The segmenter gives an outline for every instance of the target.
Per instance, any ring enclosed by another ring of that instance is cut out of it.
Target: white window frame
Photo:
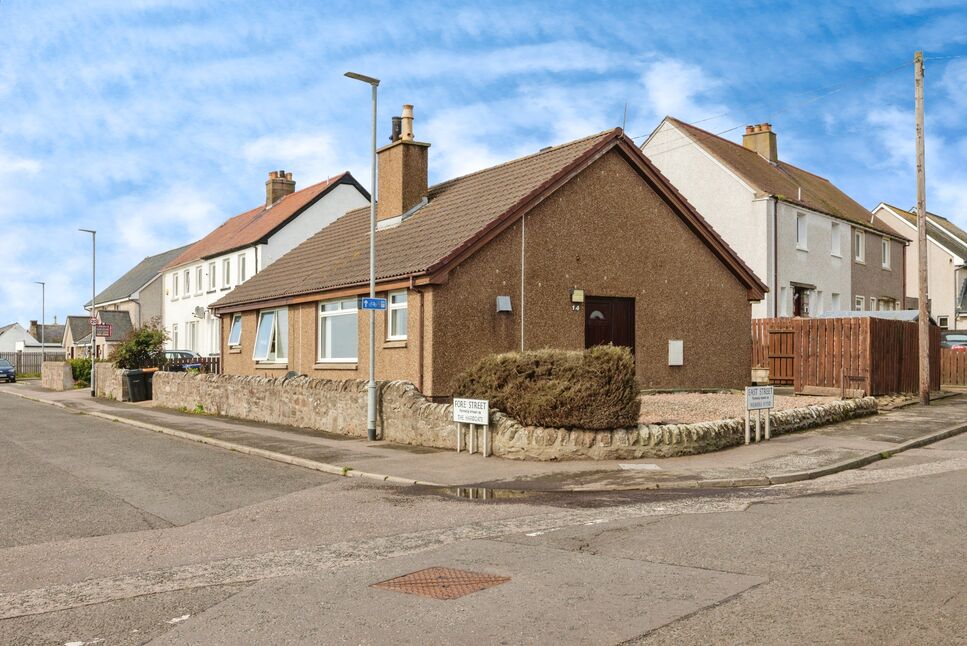
[[[854,298],[854,311],[864,311],[865,307],[865,299],[863,296],[857,295]]]
[[[288,312],[286,307],[261,310],[258,313],[258,322],[253,350],[253,360],[265,363],[277,363],[284,364],[288,361]],[[265,348],[265,352],[261,356],[257,353],[263,326],[263,316],[272,313],[272,329],[268,332],[269,336]],[[284,328],[285,344],[279,344],[280,329]],[[280,328],[281,313],[285,314],[285,325]],[[284,355],[279,354],[280,346],[284,346]]]
[[[238,276],[237,284],[240,285],[245,282],[246,278],[246,254],[239,254],[237,257],[237,278]]]
[[[949,316],[937,316],[938,326],[942,329],[949,329]]]
[[[853,242],[853,257],[856,262],[865,263],[865,232],[859,228],[854,231]]]
[[[796,212],[796,248],[799,250],[808,251],[808,227],[807,214],[800,212]]]
[[[242,316],[239,312],[233,315],[230,327],[230,332],[228,342],[229,347],[235,348],[236,347],[240,347],[241,343],[242,325]],[[236,332],[236,322],[237,324],[237,335]],[[235,338],[233,343],[233,337]]]
[[[195,268],[195,294],[198,295],[202,294],[204,290],[204,282],[203,267],[204,266],[200,265]]]
[[[198,340],[197,327],[197,321],[186,322],[185,328],[186,328],[186,345],[185,349],[197,352],[197,344]]]
[[[191,270],[186,268],[183,272],[183,289],[184,297],[188,298],[191,294]]]
[[[358,332],[359,326],[358,307],[353,299],[338,299],[320,302],[317,311],[318,320],[317,331],[317,360],[321,363],[356,363],[358,359]],[[324,319],[333,318],[340,316],[356,316],[357,357],[332,357],[323,355],[323,348],[332,348],[331,335],[331,327],[325,324]],[[325,311],[324,306],[332,303],[340,303],[340,309],[331,311]],[[352,307],[342,307],[348,303],[352,303]],[[326,343],[324,343],[324,335],[326,335]]]
[[[231,258],[224,258],[222,261],[222,287],[228,289],[231,285]]]
[[[172,281],[172,300],[176,300],[179,296],[179,292],[180,276],[179,272],[175,272],[171,275]]]
[[[178,345],[179,341],[178,328],[178,324],[173,322],[172,327],[171,339],[172,343],[172,349],[179,349]],[[176,279],[178,277],[176,273]]]
[[[393,313],[402,310],[405,312],[404,316],[408,317],[408,293],[406,289],[393,291],[387,294],[387,334],[386,339],[390,341],[398,341],[407,339],[407,332],[401,334],[397,333],[394,334],[393,325],[394,320]],[[392,299],[401,295],[405,297],[402,303],[394,303]],[[408,330],[408,321],[405,324]]]
[[[835,221],[831,223],[831,255],[838,258],[842,258],[842,239],[841,224]]]
[[[875,297],[869,297],[869,311],[878,311],[879,305],[879,300]]]
[[[886,237],[881,238],[882,268],[887,270],[891,270],[891,264],[890,239]]]
[[[208,263],[208,270],[209,274],[208,279],[208,291],[211,292],[215,291],[217,287],[217,263],[213,261]]]

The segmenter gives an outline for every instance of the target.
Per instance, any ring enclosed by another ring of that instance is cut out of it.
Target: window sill
[[[796,248],[797,252],[798,251],[808,252],[808,248],[806,247],[797,245]]]
[[[831,253],[831,257],[833,258],[842,259],[842,255],[840,254]]]
[[[892,268],[890,267],[885,266],[881,266],[881,269],[885,271],[892,271]]]
[[[859,264],[866,265],[865,260],[859,259],[854,258],[854,262],[857,264]]]
[[[357,370],[358,366],[358,362],[321,362],[313,365],[313,370]]]
[[[407,344],[407,338],[401,339],[389,339],[385,340],[382,347],[385,349],[398,348],[405,348]]]
[[[231,287],[230,286],[220,287],[220,291],[227,291],[231,289]]]
[[[273,370],[288,370],[288,363],[262,362],[256,361],[256,369]]]
[[[227,350],[229,354],[240,354],[241,352],[241,348],[239,347],[231,347]]]

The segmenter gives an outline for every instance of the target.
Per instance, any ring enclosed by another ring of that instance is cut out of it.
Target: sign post
[[[464,425],[468,426],[469,434],[467,445],[468,453],[473,454],[478,446],[476,434],[478,426],[480,427],[483,441],[482,453],[485,458],[491,454],[491,440],[489,428],[489,400],[481,400],[454,398],[453,403],[453,420],[456,424],[457,444],[457,452],[461,452],[463,443]]]
[[[771,410],[774,406],[774,386],[751,386],[745,388],[746,404],[745,427],[745,444],[750,444],[751,426],[751,412],[755,411],[756,415],[755,428],[755,437],[757,443],[761,440],[762,411],[765,410],[765,439],[769,440],[771,436]]]

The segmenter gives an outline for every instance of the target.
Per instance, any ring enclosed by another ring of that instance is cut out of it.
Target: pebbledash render
[[[378,295],[389,299],[389,310],[377,313],[376,371],[378,380],[406,380],[431,398],[449,397],[456,375],[482,357],[492,353],[548,347],[578,349],[609,342],[632,347],[642,387],[741,387],[750,381],[750,303],[764,298],[765,286],[618,128],[429,187],[427,183],[428,144],[412,140],[412,106],[405,106],[401,135],[379,151],[377,261]],[[368,311],[357,311],[357,298],[368,293],[368,208],[350,211],[210,307],[221,317],[223,373],[282,377],[291,371],[319,378],[364,379],[368,361]]]

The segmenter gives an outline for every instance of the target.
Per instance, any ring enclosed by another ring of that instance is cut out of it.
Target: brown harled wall
[[[525,223],[525,347],[531,349],[549,346],[576,349],[584,347],[584,308],[574,312],[568,289],[583,288],[588,296],[635,297],[637,371],[642,387],[741,387],[750,381],[751,311],[746,289],[616,152],[610,152],[528,214]],[[455,377],[463,368],[488,353],[518,349],[520,342],[520,225],[519,221],[451,272],[448,282],[437,289],[433,310],[433,396],[447,395]],[[669,339],[684,339],[684,367],[666,365]],[[496,295],[511,295],[514,314],[495,314]]]
[[[904,251],[905,247],[902,243],[894,240],[890,240],[890,269],[883,269],[882,262],[881,236],[865,230],[865,262],[860,262],[855,259],[855,240],[851,236],[851,249],[850,256],[852,260],[851,275],[851,286],[853,298],[850,303],[844,305],[848,309],[855,309],[854,302],[855,296],[864,296],[864,309],[870,309],[870,298],[892,298],[903,306]],[[857,229],[853,228],[854,236]]]

